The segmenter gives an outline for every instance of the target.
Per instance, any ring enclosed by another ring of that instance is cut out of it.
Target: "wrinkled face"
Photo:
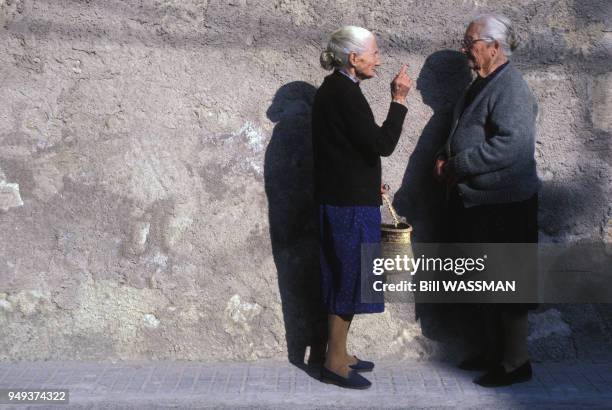
[[[476,71],[480,71],[490,67],[491,64],[496,52],[495,47],[495,43],[488,42],[483,40],[480,33],[482,26],[477,24],[472,23],[468,27],[464,36],[464,40],[461,50],[467,57],[470,68]]]
[[[356,75],[360,80],[368,79],[376,76],[376,67],[380,66],[379,51],[375,37],[372,36],[366,44],[366,48],[364,52],[355,55],[353,62],[353,65],[355,69]]]

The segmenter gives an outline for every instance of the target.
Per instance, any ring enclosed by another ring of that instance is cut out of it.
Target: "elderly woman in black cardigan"
[[[346,26],[332,33],[326,50],[320,56],[322,68],[335,71],[326,77],[316,94],[312,111],[312,126],[316,201],[319,206],[321,281],[323,297],[328,313],[328,348],[321,374],[324,381],[351,388],[368,388],[372,383],[356,372],[373,370],[374,364],[348,354],[346,346],[349,326],[354,314],[383,312],[384,308],[382,297],[379,303],[365,303],[360,292],[361,280],[361,244],[380,242],[381,168],[380,156],[390,156],[399,140],[406,112],[406,99],[411,83],[404,65],[391,84],[391,102],[387,116],[381,127],[377,125],[369,105],[360,88],[360,82],[375,76],[380,63],[376,39],[372,33],[360,27]]]

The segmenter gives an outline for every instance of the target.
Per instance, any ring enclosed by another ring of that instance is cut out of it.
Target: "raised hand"
[[[403,64],[399,72],[396,76],[391,83],[391,88],[392,100],[399,103],[406,105],[406,97],[412,86],[412,81],[407,73],[407,65]]]

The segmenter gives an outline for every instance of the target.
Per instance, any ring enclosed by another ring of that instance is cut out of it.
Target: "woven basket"
[[[393,224],[381,224],[381,243],[402,244],[411,244],[411,237],[412,227],[409,223],[400,222],[398,216],[387,195],[383,192],[382,197],[388,208],[393,218],[394,222]]]
[[[407,223],[399,221],[399,218],[387,195],[383,192],[382,197],[390,212],[393,218],[394,222],[393,224],[381,224],[381,256],[384,258],[390,258],[395,259],[398,254],[402,259],[405,254],[409,257],[413,257],[413,252],[411,244],[411,238],[412,226]],[[387,270],[385,274],[391,275],[403,272],[391,271]]]

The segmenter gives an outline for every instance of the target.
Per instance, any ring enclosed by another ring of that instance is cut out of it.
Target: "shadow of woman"
[[[327,315],[319,292],[319,262],[318,231],[313,194],[313,167],[311,133],[311,110],[316,88],[306,82],[296,81],[284,85],[278,89],[266,115],[275,125],[271,139],[266,149],[264,169],[265,188],[268,201],[269,229],[274,260],[277,270],[289,362],[301,368],[305,368],[305,357],[310,346],[308,364],[317,364],[323,361],[326,340]]]
[[[393,203],[399,214],[403,215],[413,227],[413,243],[432,243],[444,241],[445,235],[445,187],[433,179],[433,163],[436,152],[445,142],[450,130],[453,111],[456,102],[471,81],[472,77],[464,55],[458,51],[448,50],[440,50],[428,56],[417,78],[416,87],[422,97],[423,102],[433,110],[432,116],[424,128],[410,157],[403,177],[401,186],[395,195]],[[457,320],[466,321],[456,315],[457,307],[440,304],[419,303],[417,298],[415,305],[415,319],[420,321],[422,333],[427,338],[440,342],[449,348],[441,350],[441,356],[452,356],[459,354],[459,350],[455,350],[456,336],[452,334],[457,327]]]

